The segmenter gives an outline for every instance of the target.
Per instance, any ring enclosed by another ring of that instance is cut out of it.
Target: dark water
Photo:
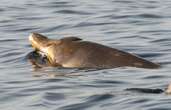
[[[128,88],[135,88],[139,87],[146,88],[156,88],[165,89],[171,80],[171,0],[96,0],[16,0],[0,0],[0,71],[0,110],[29,110],[33,109],[38,110],[117,110],[171,110],[171,96],[167,95],[163,93],[157,94],[138,93],[125,91]],[[28,41],[28,35],[32,32],[38,32],[50,37],[51,38],[59,38],[70,35],[77,36],[84,39],[100,43],[129,52],[138,54],[142,57],[152,61],[162,63],[162,68],[154,70],[133,68],[121,68],[98,70],[92,71],[88,70],[66,69],[51,68],[51,67],[35,70],[25,57],[32,49]]]

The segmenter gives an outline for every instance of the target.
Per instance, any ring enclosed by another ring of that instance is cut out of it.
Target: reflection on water
[[[0,78],[0,90],[1,94],[0,99],[0,108],[6,110],[16,109],[28,110],[32,109],[41,110],[57,109],[66,110],[82,110],[86,109],[91,110],[98,109],[100,110],[105,109],[120,109],[135,110],[139,109],[148,110],[167,110],[171,109],[170,104],[170,96],[166,95],[163,93],[159,94],[137,93],[130,91],[124,91],[128,88],[158,88],[164,90],[171,80],[170,71],[171,56],[170,47],[171,42],[170,35],[171,24],[170,20],[171,8],[171,1],[167,0],[163,1],[159,0],[110,0],[106,1],[88,0],[84,1],[76,0],[40,0],[19,0],[15,1],[7,0],[0,0],[0,15],[0,67],[1,71]],[[139,55],[144,58],[162,64],[162,68],[160,69],[153,70],[134,68],[121,68],[98,70],[90,70],[70,69],[46,67],[44,68],[33,68],[31,64],[27,59],[26,56],[32,49],[28,41],[28,35],[32,32],[36,32],[44,34],[51,38],[60,38],[69,35],[77,36],[83,39],[93,41]]]

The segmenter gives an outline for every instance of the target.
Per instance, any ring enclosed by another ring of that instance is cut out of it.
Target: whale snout
[[[31,33],[29,36],[29,41],[33,41],[34,39],[35,33]]]
[[[32,33],[29,35],[29,39],[30,41],[43,42],[48,40],[48,38],[40,34],[36,33]]]
[[[41,50],[39,51],[45,50],[45,48],[46,48],[49,41],[50,40],[46,37],[40,34],[36,33],[31,33],[29,36],[29,40],[32,46],[35,50]],[[43,51],[43,52],[44,52],[45,51]]]

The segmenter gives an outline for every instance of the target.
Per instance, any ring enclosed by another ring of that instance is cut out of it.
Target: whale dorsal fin
[[[66,37],[59,40],[68,41],[79,41],[83,39],[76,37]]]

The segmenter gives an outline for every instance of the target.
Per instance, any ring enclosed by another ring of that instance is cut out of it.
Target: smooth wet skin
[[[67,37],[59,40],[49,39],[46,37],[40,34],[36,33],[32,33],[29,37],[29,40],[35,50],[43,52],[47,57],[50,63],[50,66],[59,66],[73,68],[111,68],[127,66],[133,67],[146,68],[158,68],[161,67],[157,64],[146,60],[131,54],[112,48],[96,43],[82,40],[82,39],[75,37]]]

